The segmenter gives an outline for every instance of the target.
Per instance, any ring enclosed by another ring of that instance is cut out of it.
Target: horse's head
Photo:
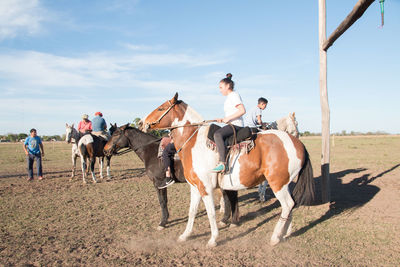
[[[114,125],[110,123],[110,126],[109,131],[110,135],[113,135],[114,131],[117,129],[117,125],[115,122]]]
[[[185,102],[178,100],[178,92],[172,99],[168,100],[162,104],[153,111],[142,120],[142,124],[139,128],[146,133],[149,129],[157,129],[161,128],[170,127],[177,118],[179,122],[182,119],[185,113],[186,107],[183,107],[181,104]]]
[[[113,130],[113,134],[104,147],[104,153],[106,156],[110,156],[116,153],[117,152],[122,148],[129,147],[129,140],[125,133],[129,126],[129,123],[123,126],[119,127],[117,127],[116,122],[113,126],[115,127],[115,130]]]
[[[298,124],[297,120],[296,122],[295,112],[291,113],[290,113],[286,120],[287,124],[286,122],[287,126],[286,131],[290,134],[296,137],[297,138],[299,137]]]
[[[74,137],[72,136],[74,131],[74,124],[70,125],[69,126],[67,122],[66,124],[66,137],[65,141],[68,143],[71,143],[71,139]]]

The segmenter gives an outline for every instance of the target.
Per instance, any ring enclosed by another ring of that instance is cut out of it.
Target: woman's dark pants
[[[177,152],[173,143],[169,143],[165,148],[162,153],[162,157],[165,169],[167,170],[169,166],[172,176],[174,173],[174,157],[176,152]]]
[[[232,126],[234,127],[236,132],[238,132],[242,127],[237,126],[233,125],[227,125],[217,130],[214,134],[214,140],[216,144],[220,162],[225,162],[226,160],[226,154],[225,139],[234,134],[234,130],[233,130]]]

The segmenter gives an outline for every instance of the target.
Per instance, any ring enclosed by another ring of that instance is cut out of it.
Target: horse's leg
[[[217,245],[216,240],[218,236],[218,230],[215,213],[215,209],[213,197],[213,193],[212,195],[213,190],[212,189],[207,191],[208,195],[207,195],[202,198],[205,205],[211,229],[211,237],[207,243],[207,247],[214,247]]]
[[[232,220],[230,226],[231,227],[237,227],[239,224],[239,215],[238,196],[238,192],[236,191],[227,190],[223,190],[225,206],[226,211],[225,209],[224,218],[220,221],[219,226],[223,227],[230,223],[228,222],[230,221],[232,215]]]
[[[189,212],[188,221],[184,233],[179,236],[178,241],[183,242],[181,241],[186,241],[187,239],[191,234],[193,227],[194,220],[196,215],[197,211],[201,198],[201,196],[197,188],[191,185],[191,196]]]
[[[94,166],[95,167],[96,158],[95,156],[91,156],[90,159],[90,168],[92,176],[93,182],[93,183],[97,183],[97,179],[96,181]]]
[[[161,220],[157,229],[158,230],[163,230],[165,227],[167,223],[169,217],[169,213],[167,203],[168,203],[167,192],[167,188],[159,189],[158,189],[156,185],[154,185],[157,189],[157,193],[162,213]]]
[[[72,173],[70,179],[71,182],[72,180],[73,179],[75,175],[76,161],[77,156],[76,153],[73,152],[72,155]]]
[[[225,208],[223,208],[224,212],[223,211],[224,215],[223,219],[219,222],[219,226],[222,227],[224,227],[229,224],[229,221],[231,217],[231,203],[227,194],[226,190],[222,190],[221,188],[222,195],[221,200],[224,202],[221,204],[219,204]]]
[[[281,241],[282,237],[286,235],[288,228],[291,228],[291,211],[295,204],[290,194],[289,190],[288,185],[284,185],[278,192],[274,193],[276,197],[279,201],[281,205],[282,209],[281,216],[276,225],[273,234],[272,234],[270,243],[271,245],[275,245],[279,243]]]
[[[103,179],[103,167],[104,163],[103,165],[104,161],[104,157],[99,157],[100,172],[100,178]]]
[[[107,167],[106,172],[107,170],[107,177],[110,178],[110,163],[111,157],[107,156],[106,157]]]
[[[238,196],[238,192],[236,191],[229,191],[227,192],[227,196],[228,196],[231,209],[230,211],[232,215],[232,221],[230,227],[235,227],[239,225],[239,217],[240,217],[239,213]]]
[[[86,161],[86,156],[81,156],[81,161],[82,173],[83,183],[85,184],[87,183],[85,178],[87,166]]]

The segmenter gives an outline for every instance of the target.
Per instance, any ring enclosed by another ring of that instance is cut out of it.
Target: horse
[[[298,124],[298,123],[295,116],[295,112],[291,113],[289,113],[289,115],[278,120],[272,122],[268,124],[267,129],[273,129],[287,132],[297,138],[299,137]]]
[[[146,174],[153,183],[157,193],[159,202],[161,209],[161,219],[157,229],[161,230],[165,228],[168,222],[169,214],[168,207],[167,188],[158,189],[157,182],[165,178],[165,171],[162,159],[158,157],[158,151],[161,139],[151,134],[145,133],[136,128],[125,125],[118,128],[115,123],[115,131],[105,146],[104,151],[105,155],[110,156],[117,154],[123,148],[129,148],[133,150],[145,165]],[[174,165],[176,181],[181,183],[186,181],[183,170],[181,159],[175,159]],[[226,212],[224,214],[223,222],[227,223],[230,218],[232,212],[231,207],[234,208],[236,207],[229,202],[231,192],[222,192],[227,200],[224,204]],[[232,223],[237,225],[238,216],[232,216]]]
[[[108,142],[102,137],[91,134],[87,134],[82,136],[79,141],[77,146],[79,154],[81,158],[81,163],[82,171],[83,183],[86,184],[86,175],[85,171],[88,167],[86,162],[89,158],[90,166],[89,164],[91,175],[92,175],[93,183],[97,183],[94,171],[94,167],[96,159],[96,157],[99,157],[100,171],[100,178],[103,179],[103,173],[104,157],[106,158],[106,162],[107,166],[106,170],[107,172],[107,178],[110,178],[110,164],[111,156],[105,155],[103,150],[105,145]],[[115,129],[111,123],[110,129],[109,130],[111,134]]]
[[[194,109],[178,98],[178,93],[171,99],[166,101],[154,110],[142,120],[144,132],[151,129],[171,128],[174,143],[179,152],[179,156],[182,160],[184,175],[190,185],[191,197],[188,220],[185,231],[177,239],[181,242],[186,241],[192,232],[194,220],[201,199],[204,202],[209,220],[211,231],[211,236],[206,247],[213,247],[217,245],[218,229],[215,217],[215,208],[213,202],[213,190],[217,185],[225,190],[239,190],[251,188],[266,180],[269,182],[272,190],[282,207],[281,215],[271,236],[270,244],[275,245],[291,234],[292,216],[292,209],[296,206],[304,204],[312,204],[314,200],[314,181],[311,163],[308,152],[300,140],[282,131],[274,130],[263,131],[257,134],[254,143],[254,148],[247,153],[247,151],[240,151],[236,154],[230,154],[230,161],[229,171],[221,175],[209,171],[218,163],[218,154],[207,146],[207,135],[209,126],[203,126],[204,120]],[[289,183],[297,177],[297,182],[292,192],[289,191]]]
[[[81,137],[81,134],[74,128],[74,124],[70,125],[69,126],[67,122],[66,124],[66,137],[65,141],[69,144],[72,143],[72,171],[70,180],[72,180],[74,178],[75,174],[76,162],[76,158],[80,156],[78,148],[78,143]]]

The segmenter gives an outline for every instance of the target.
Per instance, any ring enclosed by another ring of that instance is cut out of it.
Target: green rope
[[[381,27],[383,27],[384,23],[384,0],[379,0],[381,13]]]

